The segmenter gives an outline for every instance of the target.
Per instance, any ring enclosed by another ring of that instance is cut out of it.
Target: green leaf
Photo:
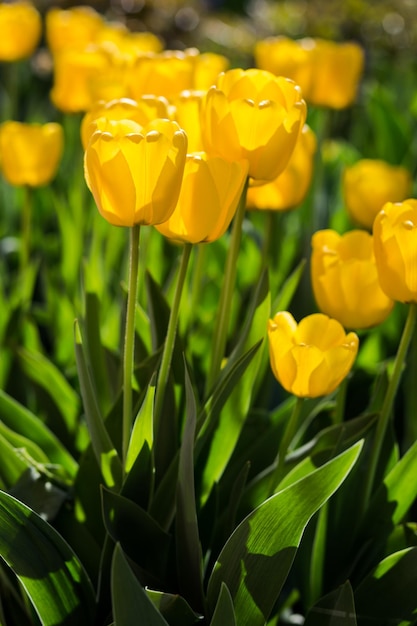
[[[21,435],[37,444],[48,457],[51,463],[62,465],[70,476],[75,476],[78,466],[76,462],[69,453],[62,445],[58,438],[32,413],[0,389],[0,413],[4,422],[9,428],[14,430]]]
[[[262,350],[259,350],[241,376],[222,410],[214,435],[211,440],[210,449],[203,474],[202,487],[200,496],[202,505],[206,501],[215,482],[219,480],[225,469],[235,448],[249,410],[255,385],[259,372],[262,355]],[[271,304],[267,272],[263,272],[256,287],[244,326],[241,331],[239,343],[232,356],[232,362],[237,357],[246,353],[251,348],[260,344],[265,337]]]
[[[104,480],[107,486],[112,487],[121,484],[123,470],[121,461],[108,433],[100,412],[95,392],[88,369],[84,354],[82,340],[77,321],[75,324],[75,350],[77,366],[86,418],[93,449]]]
[[[147,588],[146,593],[149,598],[171,626],[193,626],[199,621],[204,617],[194,612],[182,596],[157,591]]]
[[[163,617],[148,597],[144,589],[135,576],[119,544],[115,548],[112,564],[111,583],[113,611],[116,626],[137,626],[139,621],[147,626],[168,626],[168,622]]]
[[[272,306],[272,312],[274,315],[276,311],[283,311],[287,310],[297,289],[303,274],[307,260],[302,259],[299,264],[289,276],[281,288]]]
[[[155,385],[149,385],[144,399],[134,423],[129,443],[125,466],[126,472],[130,472],[135,461],[146,442],[150,451],[153,447],[153,412],[155,389]]]
[[[312,607],[307,615],[304,626],[357,626],[354,598],[352,589],[348,580],[342,585],[322,598]]]
[[[185,596],[195,609],[202,611],[204,605],[202,571],[202,559],[197,518],[194,479],[194,447],[196,416],[196,402],[186,366],[185,367],[186,409],[186,418],[180,451],[177,490],[176,538],[177,542],[177,562],[181,594]]]
[[[55,365],[40,353],[26,348],[21,348],[18,353],[21,365],[26,375],[46,392],[51,398],[58,409],[65,423],[65,425],[69,433],[73,434],[77,431],[80,405],[80,400],[78,395]]]
[[[29,462],[24,460],[16,451],[14,448],[0,432],[0,480],[3,485],[8,488],[12,487],[30,467]]]
[[[232,535],[222,550],[214,567],[208,585],[208,603],[213,609],[217,601],[222,582],[226,583],[231,593],[239,626],[264,626],[285,582],[306,525],[311,517],[330,497],[337,489],[346,477],[356,461],[362,447],[362,441],[358,443],[301,480],[281,491],[267,500],[244,519]],[[268,585],[269,579],[274,583]]]
[[[236,618],[234,610],[233,601],[229,590],[224,582],[222,582],[217,603],[214,610],[210,626],[231,626],[237,626]]]
[[[59,534],[46,522],[29,508],[8,494],[0,491],[0,555],[18,578],[22,584],[42,622],[42,626],[90,626],[94,623],[95,607],[94,591],[86,573],[75,555]]]
[[[417,585],[417,548],[413,547],[393,554],[381,561],[371,574],[365,578],[355,591],[355,601],[357,614],[360,618],[360,626],[372,626],[376,623],[380,626],[389,626],[393,624],[400,624],[404,626],[415,624],[417,620],[417,596],[415,592]]]
[[[103,517],[107,531],[115,542],[120,544],[127,555],[139,565],[141,569],[153,576],[157,582],[165,576],[168,559],[171,538],[147,512],[129,499],[102,488],[102,497]]]

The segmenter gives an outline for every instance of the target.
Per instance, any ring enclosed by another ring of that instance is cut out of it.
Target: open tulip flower
[[[190,243],[211,242],[222,236],[228,227],[235,213],[247,177],[248,165],[246,161],[231,162],[217,157],[211,157],[203,152],[187,154],[182,186],[178,202],[174,212],[168,220],[155,228],[165,236],[176,240]]]
[[[97,121],[99,129],[94,132],[86,148],[84,160],[86,181],[102,216],[113,225],[132,227],[137,224],[152,225],[166,221],[172,213],[177,202],[183,174],[187,147],[186,135],[176,122],[164,119],[156,119],[144,127],[131,120]]]
[[[36,187],[46,185],[54,178],[60,161],[63,149],[63,129],[58,123],[32,124],[9,121],[3,123],[0,128],[0,160],[3,176],[11,185]]]
[[[259,41],[255,48],[255,58],[257,66],[278,75],[284,75],[294,80],[301,88],[304,97],[309,104],[337,109],[345,108],[351,105],[355,100],[360,79],[362,75],[364,63],[364,52],[360,45],[353,42],[338,43],[316,38],[307,38],[296,40],[281,36],[269,38]]]
[[[202,112],[202,135],[206,152],[231,160],[247,159],[249,163],[249,176],[255,180],[270,181],[276,178],[285,168],[291,156],[306,118],[306,105],[302,97],[300,88],[292,81],[283,77],[278,77],[266,71],[255,69],[232,69],[219,75],[215,85],[208,90]]]
[[[373,227],[374,251],[380,283],[383,290],[393,300],[401,302],[417,302],[417,199],[409,199],[399,203],[387,203],[376,216]]]
[[[359,342],[357,335],[353,332],[346,334],[341,324],[337,321],[321,313],[313,314],[303,318],[298,325],[289,312],[279,312],[268,322],[268,330],[270,361],[273,373],[285,390],[300,398],[306,397],[313,398],[327,395],[334,391],[348,374],[351,369],[357,354]]]
[[[304,199],[307,193],[312,179],[314,159],[317,143],[315,134],[309,126],[305,125],[298,139],[293,153],[288,164],[282,173],[273,182],[258,186],[252,186],[248,189],[247,200],[247,209],[283,211],[297,207]]]
[[[411,174],[405,167],[392,165],[383,160],[375,159],[361,159],[353,165],[345,169],[343,177],[343,190],[346,208],[354,222],[368,229],[372,229],[373,222],[377,214],[387,202],[401,202],[409,196],[412,184]]]
[[[374,326],[382,322],[390,313],[394,304],[392,299],[387,296],[380,286],[373,249],[373,238],[367,231],[355,230],[342,235],[330,229],[315,232],[312,239],[311,275],[314,295],[319,309],[324,313],[338,320],[345,328],[362,329]]]
[[[35,50],[40,40],[42,29],[41,16],[37,9],[31,4],[27,2],[16,2],[10,3],[2,2],[0,5],[0,61],[11,62],[20,60],[29,57]]]

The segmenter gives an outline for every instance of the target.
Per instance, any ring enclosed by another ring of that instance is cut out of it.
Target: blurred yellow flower
[[[277,75],[287,76],[300,85],[303,96],[308,104],[340,109],[350,106],[355,100],[364,65],[364,52],[360,45],[353,42],[338,43],[319,39],[306,38],[298,40],[278,36],[265,39],[258,42],[255,47],[254,54],[256,63],[259,68],[267,70]]]
[[[376,263],[373,250],[373,239],[371,234],[363,230],[354,230],[342,235],[330,229],[315,232],[312,239],[311,276],[314,295],[320,311],[339,321],[345,328],[356,329],[362,329],[372,327],[384,321],[391,311],[394,303],[383,291],[379,282]]]
[[[284,211],[297,207],[304,199],[309,189],[313,173],[314,157],[317,145],[315,133],[305,124],[298,139],[293,152],[287,165],[281,174],[272,182],[259,186],[252,186],[248,189],[247,198],[247,209]]]
[[[45,35],[47,44],[53,55],[64,50],[71,50],[75,49],[82,50],[95,41],[98,33],[104,25],[104,21],[100,14],[88,5],[83,6],[78,6],[68,9],[62,9],[55,7],[48,10],[45,17]]]
[[[178,200],[184,168],[187,148],[187,140],[185,132],[174,121],[157,119],[152,121],[144,127],[131,120],[107,120],[107,124],[98,120],[98,128],[91,137],[85,152],[84,163],[86,181],[102,216],[113,225],[131,227],[136,224],[155,225],[167,220],[172,213]]]
[[[131,120],[141,126],[145,126],[149,122],[154,119],[163,118],[169,119],[168,102],[165,98],[148,95],[142,97],[137,101],[131,99],[125,98],[108,101],[98,101],[93,108],[84,115],[81,125],[81,137],[83,148],[85,150],[91,137],[96,130],[102,130],[100,124],[105,127],[109,120]]]
[[[219,75],[216,84],[208,90],[202,112],[202,135],[206,152],[231,160],[247,159],[249,163],[249,176],[257,180],[270,181],[277,177],[287,165],[305,121],[306,107],[299,88],[293,81],[282,77],[277,77],[266,71],[255,69],[233,69]]]
[[[273,373],[285,390],[299,397],[308,397],[313,398],[326,395],[334,391],[348,374],[351,369],[357,354],[359,343],[357,335],[353,332],[346,334],[341,324],[337,321],[321,313],[310,315],[304,318],[297,324],[290,312],[279,312],[268,322],[268,330],[270,361]]]
[[[168,50],[155,55],[151,53],[140,55],[137,59],[136,63],[132,66],[130,84],[131,96],[136,99],[145,94],[161,95],[169,99],[178,95],[181,91],[193,88],[194,63],[194,57],[199,54],[197,49],[188,49],[184,51],[176,51]]]
[[[205,53],[201,53],[193,57],[194,61],[193,83],[192,88],[195,90],[207,90],[216,83],[217,78],[219,74],[225,71],[229,68],[230,62],[225,56],[210,52]]]
[[[63,148],[63,129],[58,123],[36,124],[29,124],[12,121],[2,123],[0,127],[0,160],[3,176],[11,185],[36,187],[45,185],[51,181],[55,175],[61,159]]]
[[[353,221],[371,230],[374,219],[377,214],[387,202],[399,202],[405,199],[410,195],[412,183],[411,174],[405,167],[391,165],[383,160],[373,159],[363,159],[345,169],[343,177],[343,191],[346,208]]]
[[[83,49],[72,49],[61,52],[54,57],[54,81],[50,96],[53,103],[59,110],[68,113],[83,112],[88,110],[94,105],[94,98],[92,90],[92,84],[97,77],[104,74],[111,64],[111,58],[106,50],[98,46],[91,45]]]
[[[0,61],[11,62],[23,59],[29,57],[35,50],[40,40],[42,29],[41,16],[37,9],[31,4],[27,2],[14,2],[10,3],[2,2],[0,5]]]
[[[400,203],[387,203],[375,218],[373,227],[374,249],[379,279],[383,290],[393,300],[403,302],[417,302],[417,199],[408,199]]]
[[[177,206],[169,219],[155,228],[165,236],[178,241],[192,243],[211,242],[222,236],[228,227],[234,215],[246,181],[248,169],[247,161],[230,162],[218,157],[211,157],[203,152],[187,154],[183,180]]]

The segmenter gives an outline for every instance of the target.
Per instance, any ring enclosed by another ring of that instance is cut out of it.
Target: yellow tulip
[[[27,2],[20,2],[6,3],[4,2],[0,4],[0,61],[11,62],[23,59],[32,55],[38,44],[41,36],[42,28],[41,18],[40,14],[34,6]]]
[[[301,88],[304,97],[309,104],[339,109],[350,106],[355,100],[364,65],[364,51],[358,44],[351,42],[338,43],[319,39],[306,38],[299,40],[294,40],[284,37],[271,37],[260,41],[255,46],[254,55],[257,66],[278,75],[284,75],[294,80]]]
[[[216,84],[208,90],[202,112],[202,133],[205,150],[209,153],[231,160],[247,159],[249,163],[249,176],[257,180],[270,181],[277,177],[287,165],[306,117],[306,106],[298,86],[291,80],[281,77],[277,77],[268,72],[255,69],[233,69],[219,75]]]
[[[95,41],[100,29],[104,26],[104,21],[100,14],[92,8],[88,6],[78,6],[68,9],[51,8],[47,11],[45,19],[45,34],[47,44],[50,50],[54,55],[59,52],[70,49],[71,50],[75,49],[84,50],[87,46]]]
[[[187,141],[185,133],[175,121],[155,119],[144,127],[131,120],[108,120],[106,125],[98,120],[98,128],[91,137],[85,152],[84,163],[86,181],[102,216],[113,225],[131,227],[136,224],[155,225],[167,220],[173,212],[179,195],[184,168],[187,148]]]
[[[81,125],[81,138],[83,147],[85,151],[92,134],[99,129],[99,124],[105,125],[109,119],[114,120],[131,120],[135,122],[140,126],[144,126],[153,119],[164,118],[169,119],[168,102],[165,98],[150,95],[143,96],[137,101],[126,98],[112,100],[108,102],[102,101],[97,102],[94,107],[84,115]]]
[[[382,288],[387,295],[395,301],[406,302],[417,302],[417,199],[408,199],[401,203],[387,203],[375,218],[373,228],[374,250],[379,278]]]
[[[373,237],[365,230],[356,230],[340,235],[333,230],[328,229],[315,232],[312,239],[311,276],[314,295],[320,311],[339,321],[345,328],[360,329],[372,327],[384,321],[393,308],[393,300],[386,295],[380,286],[375,258],[373,250]]]
[[[203,151],[203,144],[201,134],[201,110],[206,91],[195,91],[187,90],[182,92],[177,96],[171,99],[173,110],[173,117],[184,130],[187,134],[188,140],[188,147],[189,153]]]
[[[346,208],[353,221],[366,228],[371,229],[375,218],[377,214],[387,202],[400,202],[407,198],[411,191],[412,181],[410,173],[405,167],[391,165],[383,160],[373,159],[363,159],[345,169],[343,177],[343,191]]]
[[[170,99],[178,95],[181,91],[193,88],[194,61],[193,57],[197,55],[199,51],[192,49],[184,51],[165,51],[158,54],[144,54],[138,57],[136,64],[132,67],[131,74],[130,88],[133,99],[137,99],[144,94],[152,94],[165,97]]]
[[[313,398],[326,395],[334,391],[348,374],[351,369],[357,354],[359,343],[357,335],[353,332],[346,334],[341,324],[337,321],[321,313],[310,315],[304,318],[297,324],[290,312],[279,312],[268,323],[269,350],[271,367],[274,375],[286,391],[300,397],[308,397]]]
[[[208,53],[201,53],[194,57],[193,88],[195,90],[201,90],[205,91],[215,84],[218,76],[222,72],[226,71],[229,67],[230,63],[228,59],[224,56],[219,54],[207,52]]]
[[[235,213],[247,177],[248,165],[246,161],[232,162],[216,157],[211,157],[202,152],[187,155],[182,185],[177,205],[171,217],[165,222],[155,228],[165,236],[178,241],[192,243],[211,242],[222,236],[228,227]]]
[[[55,56],[54,71],[54,83],[50,95],[53,104],[60,110],[67,113],[83,112],[88,110],[94,105],[94,99],[92,91],[92,82],[98,76],[102,76],[108,69],[111,63],[111,59],[107,51],[97,46],[90,46],[84,49],[72,49],[61,52]]]
[[[248,189],[247,198],[247,209],[284,211],[297,207],[304,199],[309,189],[313,173],[314,157],[317,145],[315,133],[308,126],[304,125],[291,157],[283,172],[272,182],[259,186],[253,186]]]
[[[63,129],[58,123],[36,124],[29,124],[12,121],[2,123],[0,130],[0,159],[3,176],[11,184],[17,186],[27,185],[33,187],[43,186],[50,182],[55,175],[60,161],[63,149]]]

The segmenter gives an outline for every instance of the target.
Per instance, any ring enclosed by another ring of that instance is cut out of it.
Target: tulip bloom
[[[405,302],[417,302],[417,199],[408,199],[401,203],[387,203],[376,217],[373,226],[374,250],[379,278],[383,290],[388,296],[396,301]]]
[[[208,53],[201,53],[194,57],[193,86],[193,90],[207,90],[216,83],[217,78],[220,73],[225,71],[229,68],[230,62],[225,56],[219,54],[207,52]]]
[[[308,397],[313,398],[327,395],[334,391],[348,374],[351,369],[357,354],[359,343],[357,335],[352,332],[346,334],[341,324],[337,321],[321,313],[310,315],[303,318],[298,325],[289,312],[279,312],[268,322],[268,330],[270,361],[273,373],[285,390],[299,397]]]
[[[201,110],[206,91],[195,91],[187,90],[180,93],[178,96],[171,99],[172,109],[172,116],[185,131],[188,139],[188,150],[190,153],[203,151],[203,143],[201,135]]]
[[[0,3],[0,61],[11,62],[20,60],[31,56],[38,44],[41,36],[42,26],[40,14],[34,6],[27,2],[16,2],[12,3]]]
[[[365,228],[372,229],[373,222],[377,214],[387,202],[399,202],[405,200],[410,194],[412,183],[410,172],[401,166],[394,166],[382,160],[363,159],[345,169],[343,180],[343,190],[346,208],[352,219]]]
[[[153,225],[166,221],[174,210],[179,194],[184,168],[187,145],[186,133],[173,121],[157,119],[143,127],[131,120],[107,120],[107,126],[98,121],[98,129],[92,135],[85,152],[84,164],[86,181],[102,216],[113,225],[132,227],[137,224]]]
[[[0,160],[3,176],[11,184],[17,186],[27,185],[33,187],[45,185],[55,176],[63,150],[63,131],[61,125],[54,123],[50,123],[42,125],[21,123],[13,121],[9,121],[2,124],[0,128]]]
[[[99,124],[106,126],[108,120],[129,120],[133,121],[143,127],[152,120],[159,118],[169,118],[168,105],[168,101],[164,98],[150,95],[142,97],[137,101],[126,98],[112,100],[108,102],[100,101],[89,111],[84,115],[81,125],[81,137],[83,148],[85,150],[93,133],[99,129]]]
[[[312,238],[311,276],[314,295],[318,306],[322,312],[339,321],[345,328],[362,329],[374,326],[384,321],[393,308],[393,300],[386,295],[380,286],[373,249],[373,237],[366,231],[356,230],[340,235],[331,229],[316,231]]]
[[[45,33],[47,44],[53,55],[61,51],[78,49],[82,50],[95,41],[100,30],[104,25],[104,21],[100,14],[92,8],[87,6],[79,6],[68,9],[50,8],[46,14],[45,21]]]
[[[208,90],[202,113],[202,134],[206,152],[231,160],[247,159],[249,163],[249,176],[257,180],[270,181],[277,177],[287,165],[293,151],[306,117],[306,106],[298,86],[291,80],[281,77],[277,77],[268,72],[255,69],[233,69],[219,75],[216,84]]]
[[[354,102],[364,65],[364,51],[358,44],[352,42],[342,43],[337,43],[320,39],[305,38],[297,41],[284,37],[271,37],[257,43],[254,53],[257,66],[274,74],[287,76],[300,85],[304,97],[309,104],[337,109],[346,108]]]
[[[170,218],[155,228],[165,236],[178,241],[192,243],[211,242],[222,236],[228,227],[235,213],[247,177],[248,165],[246,161],[234,162],[226,161],[218,157],[212,157],[203,152],[187,155],[181,191],[176,208]]]
[[[282,173],[272,182],[259,186],[253,186],[248,189],[247,198],[247,209],[284,211],[297,207],[304,199],[309,189],[313,173],[314,157],[317,145],[315,133],[305,124],[297,142],[293,153],[288,164]]]
[[[136,99],[145,94],[153,94],[159,96],[163,96],[169,99],[178,95],[181,91],[193,88],[194,65],[194,58],[199,52],[194,49],[190,49],[185,51],[165,51],[158,54],[150,54],[139,56],[136,63],[131,70],[130,88],[132,97]]]

